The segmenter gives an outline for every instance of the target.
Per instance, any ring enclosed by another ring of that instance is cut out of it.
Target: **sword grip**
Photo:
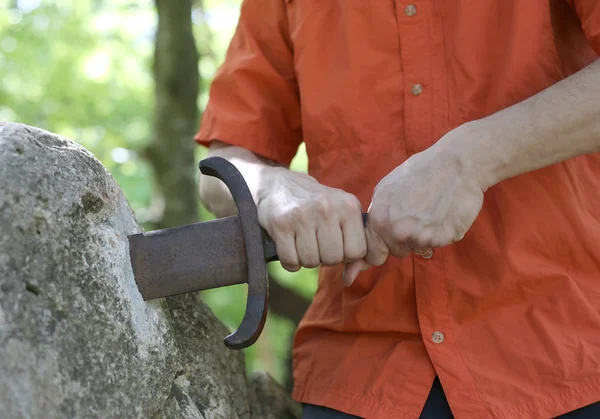
[[[262,232],[263,240],[263,249],[265,257],[266,262],[278,261],[279,259],[276,248],[276,246],[272,238],[267,234],[265,230],[261,228]],[[363,213],[362,216],[363,221],[363,225],[366,226],[368,218],[368,213]]]

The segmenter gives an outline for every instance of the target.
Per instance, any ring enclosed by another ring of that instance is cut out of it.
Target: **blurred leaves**
[[[152,137],[154,99],[151,67],[157,18],[153,0],[0,0],[0,120],[25,123],[68,137],[86,147],[107,167],[123,190],[139,220],[143,225],[153,217],[152,196],[154,172],[141,153]],[[201,111],[206,103],[211,80],[222,61],[239,16],[240,0],[201,0],[192,13],[195,36],[201,59],[198,64],[203,83],[198,101]],[[295,327],[289,321],[270,314],[263,334],[256,345],[245,350],[248,370],[265,369],[281,382],[286,379],[284,363],[289,351],[289,338]],[[245,284],[203,292],[203,297],[219,318],[232,330],[238,326],[243,316],[246,302]],[[277,263],[271,263],[269,268],[282,284],[311,299],[316,288],[316,270],[304,270],[294,273],[287,272]],[[306,152],[302,146],[292,165],[293,170],[307,171]],[[214,217],[200,206],[200,219],[207,220]],[[207,152],[198,146],[194,157],[198,162]]]
[[[144,210],[149,204],[152,179],[148,166],[136,152],[149,141],[151,125],[149,117],[152,109],[152,78],[148,70],[153,44],[155,14],[150,2],[109,1],[53,1],[31,0],[7,1],[0,1],[0,61],[0,119],[21,122],[53,131],[79,142],[103,162],[126,192],[133,208]]]

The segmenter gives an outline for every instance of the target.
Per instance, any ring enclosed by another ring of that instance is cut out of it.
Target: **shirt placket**
[[[425,149],[431,144],[432,130],[432,108],[431,104],[433,93],[431,89],[431,55],[430,50],[428,16],[431,12],[431,6],[427,0],[415,1],[396,1],[396,8],[403,73],[405,112],[405,135],[406,149],[409,156]]]
[[[408,156],[423,151],[438,139],[433,137],[440,134],[440,127],[445,126],[447,104],[446,87],[442,44],[431,0],[414,0],[405,2],[396,1],[396,9],[401,51],[405,100],[405,139]],[[424,344],[455,415],[459,417],[487,417],[476,387],[475,383],[462,359],[448,308],[446,281],[443,268],[443,249],[434,249],[423,255],[413,254],[418,316]],[[432,70],[435,65],[438,71]]]
[[[444,248],[431,250],[423,256],[414,255],[415,290],[417,301],[417,311],[422,338],[431,361],[443,387],[446,397],[453,412],[456,417],[470,417],[487,418],[488,414],[480,396],[475,382],[462,357],[457,336],[453,327],[448,306],[447,279],[444,274]]]

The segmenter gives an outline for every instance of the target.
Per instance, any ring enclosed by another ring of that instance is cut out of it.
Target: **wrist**
[[[482,162],[483,157],[482,144],[478,139],[486,134],[480,133],[480,128],[476,122],[470,122],[459,126],[445,134],[439,141],[435,143],[432,147],[436,154],[436,160],[440,161],[445,166],[449,168],[451,172],[474,181],[481,190],[485,191],[489,186],[491,176],[486,171],[485,166]]]
[[[256,205],[258,205],[275,191],[279,191],[283,189],[287,189],[290,185],[297,183],[298,178],[306,179],[317,182],[314,178],[306,174],[298,172],[295,172],[284,166],[275,166],[267,165],[262,167],[260,171],[256,197]]]
[[[436,145],[450,163],[455,166],[460,172],[474,180],[483,193],[506,177],[510,167],[511,155],[509,146],[512,142],[507,139],[511,134],[509,128],[500,129],[494,126],[493,120],[482,119],[468,122],[447,133]]]

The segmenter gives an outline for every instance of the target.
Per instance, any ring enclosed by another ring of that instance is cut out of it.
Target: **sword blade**
[[[237,215],[214,220],[196,223],[183,226],[152,231],[129,236],[130,257],[136,282],[144,300],[152,299],[243,283],[247,281],[247,268],[244,239]]]

